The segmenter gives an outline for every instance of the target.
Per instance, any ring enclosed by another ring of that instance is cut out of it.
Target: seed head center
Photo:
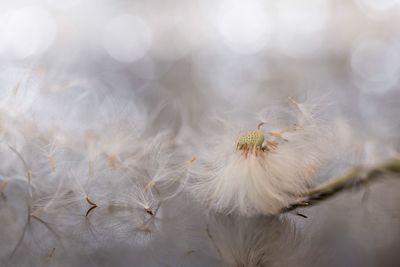
[[[240,135],[237,145],[240,147],[245,145],[250,146],[254,146],[261,147],[264,141],[264,135],[262,131],[258,130],[254,131],[249,131]]]

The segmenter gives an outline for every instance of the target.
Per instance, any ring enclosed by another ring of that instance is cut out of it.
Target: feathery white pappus
[[[236,130],[229,130],[230,126],[226,127],[222,132],[216,135],[209,135],[202,138],[200,150],[196,156],[197,160],[191,165],[189,183],[188,188],[195,198],[217,212],[226,213],[236,213],[246,216],[251,216],[259,214],[275,214],[300,197],[310,185],[315,177],[320,167],[332,151],[332,139],[329,125],[318,117],[318,110],[315,105],[306,102],[301,104],[291,100],[293,105],[277,111],[287,114],[279,114],[275,119],[268,115],[262,118],[263,122],[258,124],[257,129],[241,133]],[[285,125],[289,127],[277,130],[275,125]],[[284,121],[275,121],[279,118]]]
[[[301,233],[296,230],[295,226],[289,219],[272,216],[268,217],[262,216],[258,216],[250,218],[233,216],[212,215],[207,222],[207,233],[209,240],[210,246],[215,249],[221,262],[221,266],[244,266],[248,267],[267,266],[271,266],[271,262],[278,262],[284,266],[297,266],[296,257],[302,253],[301,244]]]
[[[106,88],[100,89],[96,86],[66,88],[58,91],[35,91],[35,101],[29,101],[25,111],[19,102],[30,88],[26,82],[21,84],[13,91],[8,91],[6,96],[0,95],[0,119],[1,131],[0,154],[4,159],[0,164],[2,171],[0,179],[0,204],[9,205],[5,189],[19,181],[26,187],[28,193],[26,201],[29,208],[21,210],[24,214],[17,214],[22,218],[30,218],[20,233],[14,233],[15,238],[6,249],[7,256],[26,252],[25,248],[32,247],[27,229],[33,229],[32,236],[41,240],[45,237],[52,240],[37,247],[38,254],[48,254],[53,247],[57,247],[57,252],[64,248],[77,254],[90,253],[94,250],[124,241],[127,245],[138,247],[152,245],[154,239],[163,234],[164,220],[163,206],[166,200],[174,197],[182,191],[187,172],[174,149],[174,140],[168,130],[154,132],[153,127],[161,109],[156,108],[151,110],[141,105],[137,95],[124,89],[111,91]],[[7,232],[9,228],[5,228],[0,233]],[[21,99],[13,99],[21,94]],[[21,234],[23,239],[17,241]]]

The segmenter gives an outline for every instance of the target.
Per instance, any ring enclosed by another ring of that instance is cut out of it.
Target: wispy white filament
[[[202,137],[199,152],[196,156],[197,160],[192,166],[190,191],[199,200],[212,209],[224,213],[237,213],[248,216],[259,214],[275,214],[290,203],[300,197],[311,184],[324,160],[331,152],[331,141],[329,127],[321,120],[316,117],[318,114],[313,105],[295,103],[295,107],[285,107],[290,116],[281,124],[287,123],[287,129],[280,132],[267,132],[270,126],[273,130],[274,125],[269,123],[270,117],[265,117],[265,127],[264,131],[266,140],[263,144],[268,148],[264,151],[246,153],[236,149],[240,131],[236,129],[236,134],[226,128],[217,134]]]

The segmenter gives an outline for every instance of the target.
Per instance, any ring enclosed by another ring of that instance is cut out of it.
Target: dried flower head
[[[192,165],[189,189],[196,198],[218,212],[229,213],[237,212],[242,215],[250,216],[258,214],[277,214],[281,209],[297,199],[310,185],[323,161],[331,151],[331,140],[329,132],[329,127],[315,116],[315,110],[307,113],[307,105],[294,102],[298,105],[296,109],[290,108],[290,114],[293,119],[284,121],[289,127],[277,130],[268,117],[253,130],[244,132],[234,135],[226,129],[217,135],[211,135],[204,137],[206,145],[202,147],[196,156],[198,160]],[[264,129],[270,128],[270,132]]]

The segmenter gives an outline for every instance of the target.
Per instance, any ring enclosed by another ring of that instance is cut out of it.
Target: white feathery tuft
[[[224,216],[218,215],[210,217],[207,227],[207,233],[209,240],[210,246],[214,248],[221,263],[220,266],[245,266],[249,267],[268,266],[275,262],[279,262],[283,266],[297,266],[296,258],[302,253],[300,233],[296,231],[293,222],[284,217],[257,217],[249,218],[234,216]]]
[[[240,138],[249,137],[249,132],[236,134],[230,128],[225,126],[221,134],[202,136],[198,142],[201,147],[196,155],[197,161],[191,165],[189,190],[198,200],[217,212],[228,213],[238,213],[242,215],[249,216],[260,214],[275,214],[301,196],[312,183],[322,165],[332,152],[332,139],[329,126],[322,120],[315,116],[315,105],[313,110],[308,110],[309,103],[300,104],[292,101],[292,107],[286,107],[281,111],[287,114],[274,114],[274,118],[264,115],[262,120],[266,124],[259,129],[265,137],[261,145],[256,145],[251,141],[240,148]],[[274,125],[282,125],[287,124],[286,129],[276,129]],[[282,119],[276,121],[277,117]]]
[[[15,98],[29,88],[22,87],[9,93],[0,104],[1,133],[0,154],[4,159],[0,164],[3,172],[1,184],[6,186],[18,182],[25,186],[29,194],[22,199],[26,202],[23,218],[29,218],[22,227],[20,241],[11,244],[6,253],[11,258],[32,245],[30,229],[40,229],[35,238],[50,238],[49,244],[42,245],[40,254],[47,254],[52,251],[52,247],[57,247],[57,251],[63,250],[75,253],[89,253],[115,243],[141,247],[150,245],[154,238],[162,233],[163,203],[181,192],[187,175],[186,163],[174,150],[174,140],[167,130],[152,134],[153,123],[157,115],[138,104],[133,93],[123,98],[116,92],[99,89],[89,83],[85,89],[78,87],[57,91],[45,91],[37,92],[35,101],[29,102],[30,106],[19,110]],[[31,113],[24,112],[27,108]]]

